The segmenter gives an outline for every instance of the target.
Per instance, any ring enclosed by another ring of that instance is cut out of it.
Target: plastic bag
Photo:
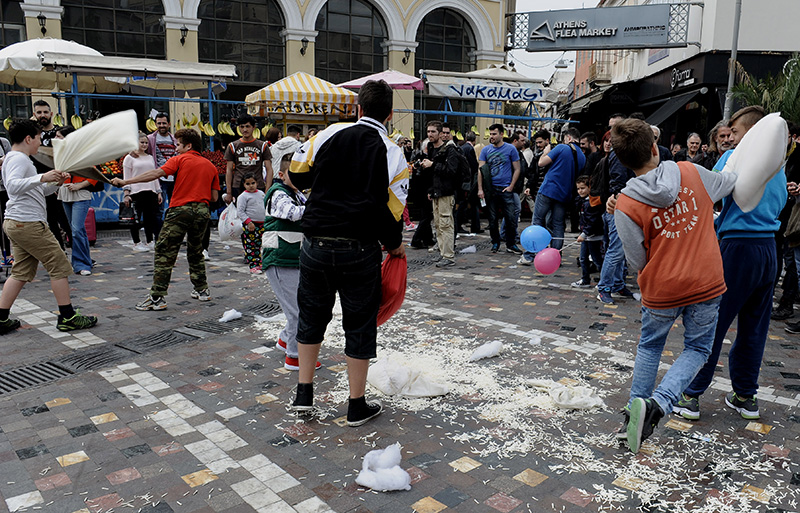
[[[90,171],[92,167],[118,158],[139,148],[138,123],[135,111],[128,110],[105,116],[68,135],[63,140],[53,139],[53,157],[56,169],[60,171],[71,172],[78,170]],[[78,175],[86,177],[85,173]],[[93,179],[97,176],[88,176]]]
[[[368,383],[386,395],[392,396],[397,395],[416,398],[423,397],[433,397],[445,395],[449,393],[448,387],[435,381],[419,370],[410,367],[391,357],[383,357],[369,367],[367,378]]]
[[[135,225],[137,221],[137,216],[133,204],[127,206],[124,202],[120,202],[119,209],[119,224],[122,226],[131,226]]]
[[[407,260],[405,256],[397,257],[388,254],[382,264],[382,297],[377,319],[377,325],[379,326],[385,322],[397,312],[403,303],[405,295],[407,282]]]
[[[243,232],[243,227],[241,221],[238,216],[237,208],[232,201],[219,216],[218,229],[220,241],[231,241],[238,240]]]

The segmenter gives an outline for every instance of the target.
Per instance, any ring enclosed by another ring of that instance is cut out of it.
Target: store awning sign
[[[541,51],[557,51],[635,48],[654,48],[686,45],[669,42],[670,17],[670,5],[665,4],[652,5],[532,12],[528,13],[528,37],[527,50],[532,52]]]

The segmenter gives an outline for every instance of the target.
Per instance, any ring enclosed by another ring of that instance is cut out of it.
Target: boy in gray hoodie
[[[714,173],[690,163],[659,162],[659,151],[649,125],[640,120],[629,119],[616,124],[612,131],[612,144],[621,163],[634,171],[636,178],[630,180],[616,202],[609,200],[608,209],[614,216],[629,268],[638,272],[638,281],[642,295],[642,329],[636,356],[629,401],[624,412],[625,422],[618,435],[627,439],[631,452],[638,452],[642,441],[649,437],[659,421],[673,406],[709,356],[717,320],[720,297],[726,290],[720,253],[713,224],[713,204],[732,192],[737,176],[730,172]],[[656,388],[657,373],[663,349],[672,325],[680,315],[684,326],[684,349]]]

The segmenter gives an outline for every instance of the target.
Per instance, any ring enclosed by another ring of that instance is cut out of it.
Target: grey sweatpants
[[[300,272],[299,268],[269,266],[264,271],[286,318],[286,324],[279,336],[287,344],[287,355],[292,358],[298,357],[297,331],[299,310],[297,300],[297,295]]]

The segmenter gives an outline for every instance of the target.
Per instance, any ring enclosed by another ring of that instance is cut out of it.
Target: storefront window
[[[333,83],[340,83],[384,70],[386,66],[383,43],[388,33],[380,12],[365,0],[329,0],[319,13],[316,23],[317,36],[315,46],[315,72],[318,77]]]
[[[0,11],[0,24],[2,27],[2,38],[0,41],[3,47],[25,40],[25,27],[24,16],[20,6],[20,0],[2,0]]]
[[[416,50],[415,59],[415,67],[419,69],[425,69],[460,72],[472,71],[476,69],[474,54],[476,49],[474,33],[470,25],[462,15],[453,9],[441,8],[431,12],[424,17],[417,31],[416,40],[419,44]]]
[[[201,23],[198,30],[199,46],[199,61],[235,65],[237,70],[236,84],[262,86],[284,78],[284,44],[280,33],[284,28],[283,14],[275,0],[250,1],[238,0],[205,0],[200,3],[198,13]]]
[[[161,59],[165,58],[165,30],[161,22],[164,12],[162,0],[135,0],[107,2],[100,2],[96,0],[61,0],[64,11],[62,19],[62,38],[80,43],[93,48],[108,56],[139,57]]]
[[[453,9],[441,8],[431,12],[424,17],[417,31],[416,40],[419,44],[415,54],[415,69],[436,70],[458,72],[467,72],[476,70],[474,54],[476,49],[474,33],[470,25],[462,15]],[[445,110],[445,103],[441,97],[436,97],[418,92],[415,95],[415,108],[427,110]],[[466,132],[475,122],[475,117],[447,117],[453,131]],[[444,118],[440,115],[415,115],[415,134],[419,140],[425,137],[425,127],[428,120]],[[450,104],[453,111],[464,112],[475,112],[476,101],[451,99]],[[477,134],[480,141],[482,134]]]

